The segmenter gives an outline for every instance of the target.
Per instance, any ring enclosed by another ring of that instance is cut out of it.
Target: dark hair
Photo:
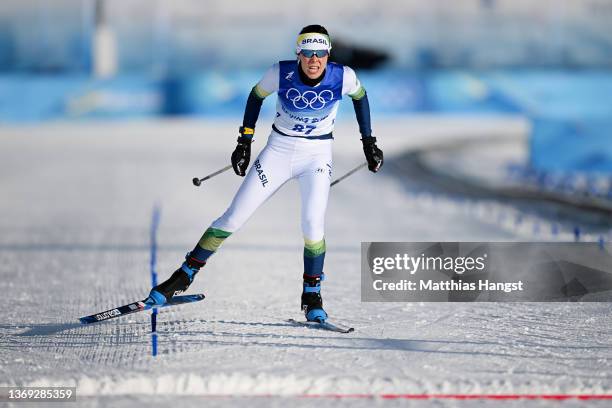
[[[310,25],[303,27],[299,34],[312,33],[316,33],[323,34],[329,36],[328,32],[324,27],[320,25],[314,24],[315,25]]]

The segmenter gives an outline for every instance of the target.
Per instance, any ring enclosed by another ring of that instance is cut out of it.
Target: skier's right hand
[[[250,160],[250,155],[253,131],[254,130],[250,128],[240,127],[240,137],[237,139],[238,143],[234,151],[231,156],[231,160],[232,166],[236,174],[243,177],[246,173]]]

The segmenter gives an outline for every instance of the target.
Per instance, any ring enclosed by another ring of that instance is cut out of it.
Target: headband
[[[296,48],[296,53],[300,53],[302,49],[303,50],[325,50],[329,51],[332,48],[330,39],[328,35],[317,33],[305,33],[299,35],[297,39]]]

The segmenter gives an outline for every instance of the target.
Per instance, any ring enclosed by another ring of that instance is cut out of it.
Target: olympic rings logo
[[[319,93],[311,90],[305,91],[303,94],[298,90],[294,88],[290,88],[286,93],[286,98],[292,102],[294,107],[298,109],[305,109],[308,107],[314,110],[319,110],[325,107],[327,103],[332,101],[334,96],[333,92],[330,90],[323,90]]]

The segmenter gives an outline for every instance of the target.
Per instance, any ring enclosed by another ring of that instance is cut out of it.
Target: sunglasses
[[[329,55],[329,51],[327,50],[301,50],[300,52],[303,56],[307,58],[311,58],[316,55],[318,57],[316,58],[321,58],[325,57]]]

